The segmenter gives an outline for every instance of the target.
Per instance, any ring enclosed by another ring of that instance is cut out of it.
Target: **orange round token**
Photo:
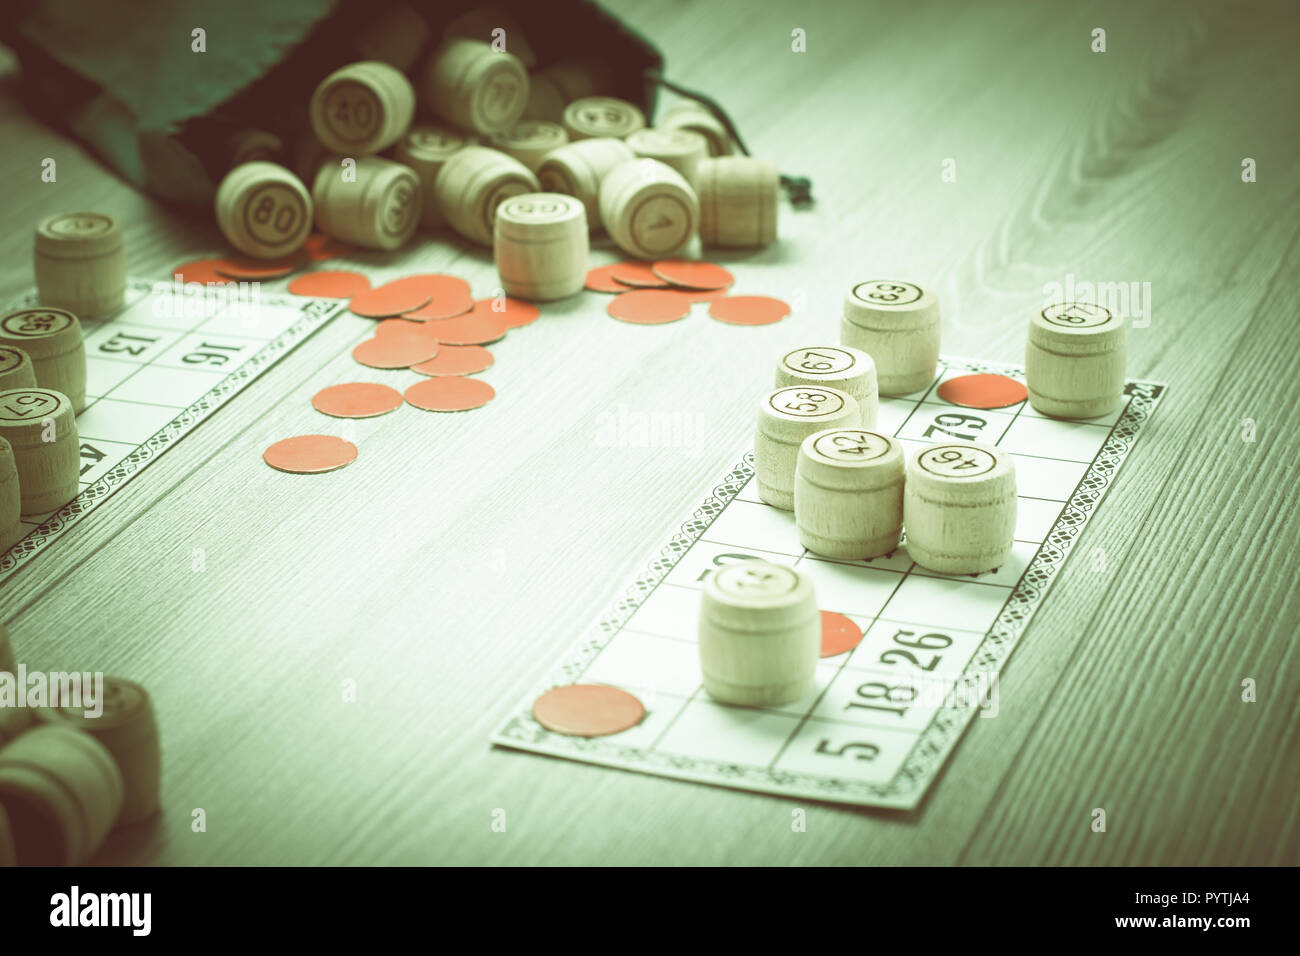
[[[502,314],[475,309],[468,314],[448,319],[434,321],[427,323],[429,330],[439,341],[449,345],[482,345],[496,341],[504,337],[509,329]]]
[[[332,298],[351,298],[370,288],[370,280],[365,276],[356,272],[344,271],[317,271],[304,274],[292,280],[288,287],[289,292],[296,295]]]
[[[592,268],[586,273],[585,288],[593,291],[609,293],[618,293],[628,291],[631,287],[614,279],[611,274],[621,263]]]
[[[280,440],[266,449],[263,456],[268,465],[281,471],[299,474],[323,473],[343,467],[356,459],[358,452],[356,445],[339,437],[328,435],[306,435]]]
[[[438,354],[428,361],[411,366],[411,370],[421,374],[435,377],[457,375],[469,375],[484,371],[493,364],[494,358],[489,350],[478,345],[464,346],[448,346],[440,347]]]
[[[713,263],[681,259],[657,260],[651,267],[654,274],[673,285],[696,290],[716,290],[728,288],[734,283],[734,276],[723,267]]]
[[[382,336],[396,333],[400,334],[423,335],[437,342],[437,338],[430,329],[430,323],[408,320],[404,316],[380,320],[375,327],[375,336]]]
[[[474,379],[457,376],[444,376],[426,379],[407,388],[404,394],[405,400],[413,406],[427,411],[446,412],[465,411],[483,406],[496,395],[491,385],[480,379]]]
[[[612,278],[623,284],[639,288],[661,288],[670,284],[655,273],[648,263],[628,260],[615,265],[611,270],[610,274]]]
[[[437,354],[439,347],[438,341],[425,334],[391,333],[383,336],[375,336],[360,343],[352,351],[353,358],[360,363],[369,367],[381,369],[407,368],[415,364],[429,360]]]
[[[820,610],[822,631],[820,657],[832,657],[855,648],[863,640],[863,633],[856,623],[844,615],[837,612]]]
[[[215,264],[218,260],[212,259],[200,259],[183,263],[177,266],[173,271],[174,278],[178,278],[184,283],[219,284],[231,284],[237,281],[216,271]]]
[[[403,318],[418,322],[425,322],[452,318],[466,314],[473,309],[474,301],[469,293],[461,294],[457,293],[453,296],[436,296],[423,306],[418,309],[403,314]]]
[[[296,254],[272,259],[262,259],[249,256],[237,255],[214,260],[214,266],[219,273],[236,279],[249,281],[276,279],[289,274],[299,267],[302,261]]]
[[[572,684],[554,688],[544,693],[533,703],[532,716],[546,729],[569,736],[590,737],[604,736],[621,732],[639,724],[645,716],[645,707],[637,697],[617,687],[600,684]]]
[[[403,401],[403,395],[392,387],[383,384],[355,382],[326,387],[313,397],[312,404],[319,411],[330,416],[344,418],[366,418],[388,413],[400,407]]]
[[[380,318],[402,315],[416,310],[430,302],[432,294],[428,289],[428,283],[421,281],[426,277],[418,276],[396,280],[365,291],[353,297],[348,306],[352,312],[363,317]]]
[[[324,261],[345,255],[350,251],[350,247],[322,233],[317,232],[309,235],[299,251],[303,258],[310,261]]]
[[[790,306],[782,300],[765,296],[745,295],[741,296],[727,296],[714,300],[710,306],[709,313],[712,317],[729,324],[742,325],[763,325],[775,323],[791,313]]]
[[[979,409],[995,409],[1017,404],[1026,400],[1027,390],[1024,384],[1004,375],[996,374],[971,374],[943,381],[938,388],[939,397],[955,405]]]
[[[508,297],[476,300],[473,307],[476,313],[481,311],[501,316],[509,329],[517,328],[530,324],[540,316],[540,309],[535,305],[525,301]],[[497,308],[498,303],[502,308]]]
[[[686,317],[690,313],[691,300],[679,291],[663,289],[641,289],[620,294],[608,303],[607,312],[610,316],[628,323],[649,325],[670,323]]]

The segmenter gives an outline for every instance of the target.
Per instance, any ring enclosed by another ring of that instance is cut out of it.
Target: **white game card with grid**
[[[0,579],[6,577],[89,513],[239,391],[345,307],[346,301],[251,293],[247,285],[208,287],[133,279],[128,282],[124,308],[109,316],[82,321],[87,363],[87,406],[76,418],[81,457],[80,494],[55,512],[22,518],[28,533],[0,557]],[[9,308],[22,308],[39,304],[35,291]]]
[[[903,545],[888,556],[867,561],[824,560],[800,546],[793,515],[759,502],[748,449],[611,609],[568,653],[544,684],[514,709],[491,741],[503,746],[688,780],[833,802],[896,808],[915,808],[976,712],[994,713],[998,674],[1161,397],[1164,385],[1130,381],[1121,409],[1104,418],[1078,422],[1046,418],[1024,403],[991,411],[950,405],[936,391],[947,378],[979,373],[1003,374],[1024,382],[1023,370],[944,358],[932,387],[909,397],[881,399],[877,431],[899,438],[907,454],[926,444],[958,437],[997,445],[1014,456],[1019,496],[1013,557],[1004,567],[979,575],[944,575],[915,566]],[[753,557],[795,566],[812,578],[820,609],[849,617],[865,635],[853,650],[819,660],[815,691],[790,705],[760,709],[718,705],[702,689],[696,643],[701,582],[715,567]],[[571,683],[598,683],[618,686],[641,698],[647,713],[640,724],[621,733],[589,739],[549,732],[532,717],[531,704],[544,690]]]

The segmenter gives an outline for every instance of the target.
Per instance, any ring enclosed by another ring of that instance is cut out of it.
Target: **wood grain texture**
[[[754,152],[814,181],[815,210],[782,213],[779,241],[757,253],[712,254],[736,273],[738,291],[803,299],[805,309],[779,325],[743,330],[702,318],[650,329],[609,321],[590,297],[557,304],[494,350],[494,403],[463,416],[398,413],[358,424],[360,460],[323,480],[278,474],[259,460],[266,444],[322,425],[310,395],[357,373],[347,351],[369,328],[351,315],[333,321],[0,589],[0,610],[20,659],[38,667],[98,667],[139,680],[153,695],[163,737],[163,818],[112,838],[100,863],[948,863],[1227,864],[1300,862],[1297,545],[1300,540],[1294,422],[1300,413],[1300,234],[1296,48],[1300,27],[1289,4],[906,4],[881,17],[853,3],[615,2],[609,8],[662,46],[672,79],[720,98]],[[808,341],[836,341],[841,299],[853,280],[911,275],[940,294],[945,354],[1020,363],[1027,318],[1069,273],[1079,280],[1151,282],[1151,325],[1129,335],[1129,376],[1169,382],[1171,389],[1002,676],[999,716],[975,721],[927,799],[912,814],[823,806],[621,772],[487,747],[488,733],[622,586],[748,439],[775,357]],[[175,263],[222,248],[214,225],[171,217],[24,114],[0,97],[7,231],[0,239],[6,300],[30,286],[31,228],[59,208],[102,209],[123,224],[131,274],[163,276]],[[341,265],[381,279],[415,271],[454,271],[486,291],[497,281],[486,251],[421,238],[399,254],[366,253]],[[638,412],[684,412],[700,423],[697,440],[669,450],[601,446],[598,417],[622,406]],[[42,157],[58,158],[58,184],[38,182]],[[1088,52],[1093,27],[1107,29],[1109,53]],[[1258,161],[1259,182],[1240,182],[1242,157]],[[789,53],[793,28],[807,30],[808,53]],[[791,833],[791,809],[807,809],[807,832]],[[358,703],[339,703],[345,678],[357,681]],[[1258,702],[1242,703],[1242,679],[1258,681]],[[1107,833],[1090,832],[1095,807],[1108,811]],[[190,832],[194,807],[207,811],[207,833]],[[507,811],[507,832],[491,831],[494,809]],[[1243,418],[1256,421],[1256,442],[1241,441]],[[956,182],[942,181],[943,160],[955,160]]]

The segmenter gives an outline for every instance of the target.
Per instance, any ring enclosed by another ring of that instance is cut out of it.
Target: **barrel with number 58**
[[[767,394],[760,405],[754,448],[755,475],[761,500],[778,508],[789,511],[794,509],[795,472],[800,445],[806,437],[823,429],[841,427],[862,427],[861,410],[855,399],[845,392],[830,387],[797,385],[774,390]]]
[[[313,217],[312,198],[301,181],[289,170],[274,163],[257,161],[243,164],[232,169],[221,182],[215,197],[215,209],[218,225],[226,239],[239,251],[257,258],[276,258],[288,255],[300,248],[310,231]]]

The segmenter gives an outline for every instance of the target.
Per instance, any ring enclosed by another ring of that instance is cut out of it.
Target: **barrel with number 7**
[[[256,258],[276,258],[293,253],[303,244],[311,228],[313,217],[313,202],[303,183],[289,170],[274,163],[257,161],[243,164],[231,170],[221,182],[215,197],[215,209],[218,225],[226,239],[239,251]]]

